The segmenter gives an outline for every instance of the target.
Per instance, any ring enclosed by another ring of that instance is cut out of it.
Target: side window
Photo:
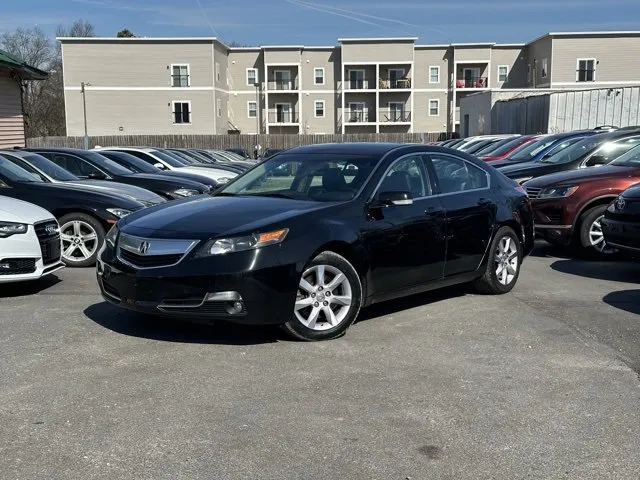
[[[446,194],[484,188],[488,188],[488,178],[487,173],[483,170],[462,159],[447,155],[431,154],[429,157],[437,178],[441,193]]]
[[[395,191],[406,192],[410,192],[413,198],[417,198],[427,196],[431,194],[431,190],[427,175],[423,167],[421,155],[409,155],[398,160],[394,163],[386,174],[378,190],[378,193]]]
[[[158,162],[157,161],[148,155],[142,152],[134,151],[129,151],[125,152],[138,158],[142,160],[151,165],[153,165]]]
[[[81,175],[80,171],[80,167],[75,157],[71,157],[63,154],[53,153],[47,153],[46,156],[48,158],[53,162],[62,168],[77,176]]]

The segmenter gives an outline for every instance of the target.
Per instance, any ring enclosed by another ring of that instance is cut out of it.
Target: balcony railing
[[[366,123],[375,122],[375,115],[368,111],[344,109],[344,119],[345,123]]]
[[[375,89],[373,82],[369,82],[369,80],[348,80],[348,78],[345,82],[345,90],[366,90]]]
[[[487,88],[488,84],[488,77],[467,77],[465,78],[458,78],[455,83],[455,87],[459,89],[466,88]]]
[[[268,111],[267,117],[270,124],[295,124],[299,123],[299,119],[298,112],[294,111]]]
[[[298,83],[297,79],[292,79],[290,80],[270,80],[267,86],[268,90],[273,91],[294,91],[298,90]]]
[[[379,122],[384,123],[411,122],[411,112],[407,110],[399,109],[392,109],[387,108],[379,110]]]
[[[410,89],[412,83],[410,78],[402,78],[398,79],[379,79],[379,89]]]

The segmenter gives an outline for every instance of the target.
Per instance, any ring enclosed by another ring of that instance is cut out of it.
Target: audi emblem
[[[50,226],[46,226],[45,230],[48,235],[54,235],[58,233],[58,231],[59,231],[57,226],[49,225]]]
[[[623,210],[625,206],[626,203],[624,199],[625,198],[619,197],[616,203],[617,210]]]
[[[144,241],[139,245],[138,250],[138,252],[143,255],[144,255],[149,251],[150,247],[151,246],[149,242],[145,241]]]

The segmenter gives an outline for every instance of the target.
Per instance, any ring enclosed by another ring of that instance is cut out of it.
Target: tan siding
[[[414,95],[414,108],[412,114],[414,125],[413,132],[436,132],[447,131],[449,103],[449,97],[447,92],[416,92]],[[439,116],[429,116],[429,100],[437,98],[440,102],[440,107]]]
[[[449,50],[445,48],[440,49],[416,49],[415,54],[415,63],[413,73],[413,82],[414,88],[420,89],[429,88],[448,88],[450,75],[449,68]],[[430,83],[430,79],[429,75],[431,66],[436,66],[440,67],[440,83]]]
[[[351,62],[369,62],[373,63],[382,62],[409,62],[413,61],[413,42],[364,42],[362,43],[348,43],[342,45],[342,51],[343,61],[346,65]]]
[[[264,59],[261,51],[232,51],[229,55],[229,63],[228,67],[229,81],[229,90],[234,91],[246,91],[255,92],[255,87],[252,85],[247,85],[247,68],[256,68],[258,71],[258,82],[264,83]]]
[[[0,71],[0,148],[8,148],[25,145],[24,130],[24,126],[20,98],[20,91],[19,87],[14,80],[10,79],[6,72]]]
[[[215,112],[212,91],[183,91],[178,92],[166,91],[88,91],[86,95],[88,133],[92,135],[125,135],[148,134],[214,134],[213,116]],[[68,135],[83,135],[84,131],[83,120],[82,99],[79,92],[67,92],[66,98]],[[172,120],[172,101],[191,101],[192,121],[190,125],[173,125]],[[226,132],[227,121],[222,123]]]
[[[229,103],[229,120],[235,127],[239,129],[241,133],[256,133],[256,118],[248,118],[248,107],[247,103],[250,101],[256,101],[256,95],[248,93],[249,94],[231,94],[228,99]],[[264,132],[264,123],[265,119],[264,112],[264,97],[260,97],[260,109],[262,110],[259,114],[261,127],[261,131]]]
[[[228,56],[227,51],[223,47],[216,43],[215,42],[213,56],[214,54],[214,83],[215,87],[221,89],[228,90],[229,85],[228,76]],[[215,71],[216,65],[219,65],[219,80]]]
[[[214,105],[214,113],[216,116],[216,134],[226,134],[231,127],[229,124],[229,94],[217,91],[216,94],[216,105]],[[217,107],[219,101],[221,105],[221,116],[218,116]]]
[[[527,51],[527,64],[530,64],[532,69],[532,81],[529,86],[535,85],[536,88],[542,88],[550,86],[552,79],[553,72],[552,67],[553,58],[552,57],[552,41],[550,37],[543,37],[543,38],[529,45]],[[548,76],[543,79],[541,74],[543,61],[546,57],[548,60]],[[536,68],[534,70],[534,63],[536,64]],[[535,83],[533,80],[535,76]]]
[[[133,43],[120,42],[110,43],[81,42],[64,43],[64,78],[65,86],[79,86],[81,82],[88,82],[95,86],[171,87],[170,64],[190,64],[190,83],[192,87],[211,87],[213,83],[212,44],[200,42],[160,42],[146,43],[137,41]]]
[[[315,93],[311,93],[302,95],[302,112],[301,125],[303,133],[313,134],[317,133],[332,134],[336,131],[337,116],[336,99],[335,94]],[[325,118],[315,118],[315,101],[323,100],[325,103]]]
[[[457,46],[456,46],[454,49],[454,59],[456,62],[463,61],[469,61],[488,62],[491,57],[491,49],[488,47]]]
[[[521,88],[526,86],[526,61],[522,47],[493,47],[491,55],[490,88]],[[508,66],[508,77],[506,82],[499,82],[498,67],[502,65]]]
[[[264,55],[265,63],[268,64],[291,63],[300,63],[301,59],[301,50],[284,50],[280,51],[274,50],[265,50]]]
[[[339,49],[325,50],[306,50],[302,52],[302,90],[327,90],[338,89],[340,78],[340,54]],[[324,68],[325,72],[325,85],[314,85],[314,68]]]
[[[600,37],[596,38],[553,38],[553,83],[576,82],[577,58],[595,58],[598,63],[596,67],[596,82],[636,82],[640,81],[640,37]],[[576,86],[582,87],[590,84],[579,82]]]

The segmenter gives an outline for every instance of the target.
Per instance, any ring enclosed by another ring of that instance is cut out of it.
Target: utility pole
[[[83,103],[84,130],[84,134],[83,145],[86,151],[89,147],[88,131],[87,122],[86,98],[85,87],[90,85],[89,83],[81,82],[81,91]]]

